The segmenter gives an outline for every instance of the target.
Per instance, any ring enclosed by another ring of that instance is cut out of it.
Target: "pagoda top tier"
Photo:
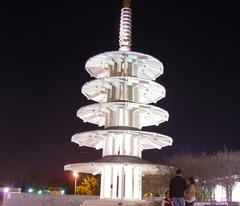
[[[105,52],[92,57],[87,61],[85,67],[87,71],[92,77],[99,78],[117,76],[133,76],[139,78],[150,80],[154,80],[162,74],[163,74],[163,64],[158,60],[152,56],[140,53],[128,51],[129,52],[117,51],[113,51],[109,52]]]

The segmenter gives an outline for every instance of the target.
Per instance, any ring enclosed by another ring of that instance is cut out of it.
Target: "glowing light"
[[[3,189],[4,193],[8,193],[10,190],[10,188],[8,187],[6,187]]]
[[[41,194],[43,193],[42,190],[40,190],[36,193]]]
[[[76,179],[78,177],[78,173],[75,171],[74,170],[73,175]]]
[[[28,190],[29,193],[32,193],[33,191],[32,187],[31,189],[30,187]]]
[[[232,194],[232,201],[240,202],[240,194],[239,196],[240,192],[240,182],[237,182],[233,189]]]
[[[217,185],[215,188],[215,200],[218,202],[226,201],[226,191],[224,187],[220,185]]]
[[[61,190],[61,195],[64,195],[65,194],[65,190]]]

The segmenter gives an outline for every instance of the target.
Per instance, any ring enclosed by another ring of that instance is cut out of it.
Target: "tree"
[[[99,177],[97,176],[98,177],[92,176],[88,176],[84,177],[81,183],[76,189],[77,194],[88,195],[98,195],[99,193]]]
[[[212,156],[213,161],[215,164],[215,168],[219,169],[215,171],[216,173],[216,181],[215,179],[216,184],[222,185],[226,190],[226,201],[231,203],[232,199],[232,191],[237,179],[239,178],[240,172],[240,152],[236,152],[228,151],[225,147],[224,151],[217,152],[217,153]]]
[[[169,184],[170,180],[174,174],[175,168],[171,167],[172,166],[167,167],[162,165],[159,165],[157,166],[159,170],[158,174],[154,175],[147,175],[143,176],[142,183],[142,189],[143,195],[154,198],[156,196],[162,196],[166,193],[165,192],[169,190]]]

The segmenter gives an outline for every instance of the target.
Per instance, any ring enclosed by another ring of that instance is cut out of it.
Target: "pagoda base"
[[[104,199],[100,199],[98,200],[86,200],[79,206],[153,206],[154,204],[153,202],[142,200],[120,200]]]

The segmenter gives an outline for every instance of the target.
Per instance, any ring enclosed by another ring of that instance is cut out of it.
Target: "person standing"
[[[170,182],[170,187],[169,185],[170,191],[170,195],[172,199],[173,203],[173,206],[185,206],[185,202],[184,193],[187,188],[186,182],[184,178],[182,176],[182,171],[179,169],[177,169],[176,172],[176,176],[171,179]]]
[[[196,186],[195,181],[193,177],[188,177],[187,180],[187,188],[185,197],[186,205],[187,206],[193,206],[193,205],[196,200]]]

